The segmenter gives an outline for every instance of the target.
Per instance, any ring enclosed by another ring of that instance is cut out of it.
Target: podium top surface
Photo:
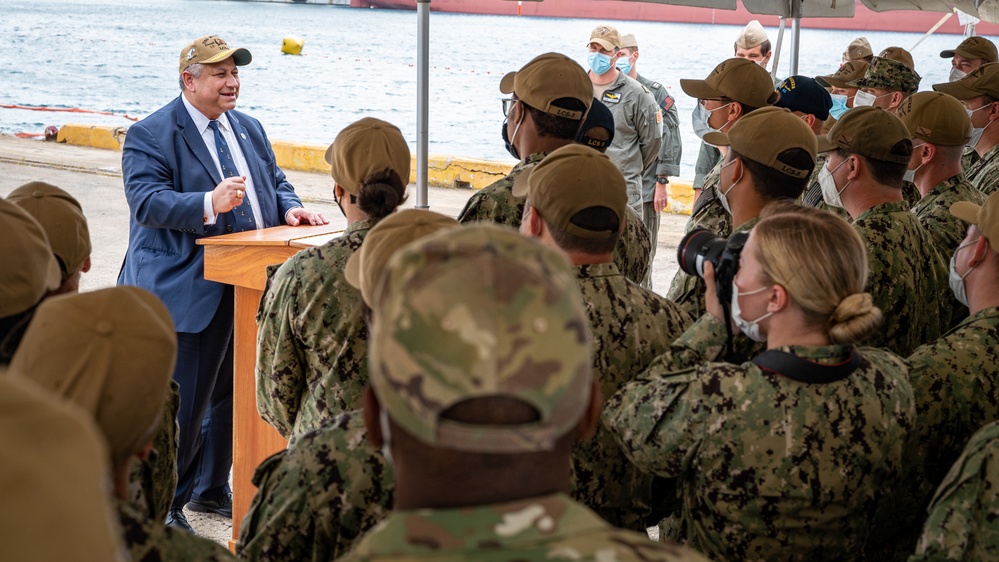
[[[321,237],[327,240],[343,230],[331,224],[326,225],[288,226],[287,225],[228,234],[198,239],[196,244],[208,246],[291,246],[295,241],[315,237]],[[307,243],[304,245],[309,246],[314,245]]]

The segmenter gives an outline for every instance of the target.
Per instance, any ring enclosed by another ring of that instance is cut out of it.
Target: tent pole
[[[801,0],[791,0],[792,31],[790,59],[790,75],[798,75],[799,57],[800,29],[800,23],[802,12],[802,4]]]
[[[415,204],[416,208],[428,209],[428,140],[429,64],[430,0],[417,0],[417,14],[418,24],[417,41],[418,45],[417,58],[417,128],[416,151],[416,183],[417,191]]]

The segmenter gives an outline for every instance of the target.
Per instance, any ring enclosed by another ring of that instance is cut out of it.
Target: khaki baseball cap
[[[56,290],[61,285],[61,271],[43,227],[29,214],[17,205],[4,199],[0,199],[0,230],[3,234],[0,238],[0,260],[4,265],[0,270],[0,318],[7,317],[27,310],[40,301],[46,292]]]
[[[362,183],[365,178],[373,174],[392,171],[399,175],[404,186],[409,184],[411,161],[410,150],[400,130],[389,122],[367,116],[342,129],[325,153],[325,161],[331,165],[331,175],[337,184],[354,196],[359,195]]]
[[[956,81],[937,84],[932,85],[933,90],[949,94],[960,100],[964,100],[986,95],[999,100],[999,63],[986,63],[970,72],[966,77]]]
[[[737,47],[745,49],[750,49],[759,45],[768,40],[768,37],[763,27],[758,20],[751,20],[740,33],[735,42]]]
[[[79,202],[67,192],[53,185],[43,182],[37,181],[22,185],[8,195],[8,200],[16,204],[33,216],[45,230],[54,254],[59,261],[62,269],[62,280],[81,269],[85,261],[91,254],[92,248],[88,225]]]
[[[74,402],[93,416],[108,442],[113,465],[118,466],[137,452],[151,439],[159,424],[166,394],[173,373],[177,349],[176,333],[168,311],[162,302],[146,290],[130,286],[119,286],[96,291],[58,296],[47,299],[39,306],[10,365],[11,370],[31,379],[47,390]]]
[[[509,72],[500,81],[500,92],[507,94],[513,93],[531,107],[550,114],[572,120],[582,120],[586,111],[562,108],[555,104],[557,100],[568,98],[580,100],[588,111],[593,99],[593,86],[586,72],[578,63],[566,56],[558,53],[547,53],[534,58],[518,71]]]
[[[704,141],[715,146],[731,146],[734,151],[747,158],[795,178],[808,178],[813,170],[817,152],[816,134],[801,119],[786,108],[766,107],[752,112],[737,121],[728,133],[710,132],[705,135]],[[780,161],[779,156],[785,151],[794,148],[806,149],[812,160],[812,166],[806,169],[796,168]]]
[[[753,108],[759,108],[774,104],[779,98],[769,73],[751,60],[736,57],[728,59],[716,66],[705,80],[680,79],[681,89],[689,96],[700,99],[728,98]]]
[[[981,59],[986,63],[992,63],[999,62],[999,55],[995,44],[986,38],[978,36],[967,37],[958,47],[952,50],[945,50],[940,53],[941,58],[952,58],[955,54],[970,59]]]
[[[868,62],[861,60],[852,60],[845,63],[832,75],[818,76],[814,78],[824,87],[834,87],[846,89],[856,87],[849,85],[849,82],[863,78],[869,66]]]
[[[621,39],[618,30],[614,27],[603,23],[592,30],[587,46],[592,43],[597,43],[606,50],[610,51],[614,51],[621,46]]]
[[[921,78],[913,69],[911,56],[903,49],[895,47],[884,50],[879,56],[874,57],[863,77],[848,83],[848,87],[865,88],[877,88],[912,93],[916,92]]]
[[[514,196],[527,196],[528,204],[536,209],[545,220],[565,232],[587,239],[604,239],[620,233],[620,228],[625,224],[628,201],[626,182],[619,169],[605,154],[580,144],[571,144],[553,151],[537,165],[521,174],[527,173],[526,182],[515,183]],[[604,207],[610,209],[618,218],[618,230],[593,230],[574,222],[575,214],[592,207]],[[528,186],[524,192],[524,183]]]
[[[380,404],[393,422],[421,441],[433,446],[465,451],[507,454],[551,450],[559,438],[577,426],[591,398],[592,362],[589,322],[574,271],[564,254],[500,225],[477,224],[441,231],[401,248],[390,260],[379,293],[379,304],[373,312],[369,359],[371,384]],[[450,407],[471,399],[498,396],[517,399],[533,407],[539,415],[536,422],[508,426],[464,423],[445,418]]]
[[[903,48],[899,47],[888,47],[878,54],[878,58],[886,59],[898,62],[902,64],[906,67],[914,71],[914,63],[911,54]]]
[[[621,41],[620,48],[638,49],[638,45],[637,40],[634,34],[626,34],[621,36]]]
[[[873,55],[873,52],[869,42],[865,37],[858,37],[849,44],[846,50],[843,54],[843,60],[852,61],[861,60]]]
[[[932,144],[942,146],[964,146],[970,137],[972,125],[964,106],[955,98],[945,93],[925,91],[916,93],[905,100],[895,113],[907,128],[913,139],[917,138]]]
[[[369,307],[374,308],[375,290],[389,259],[402,246],[443,229],[461,226],[455,219],[432,211],[419,209],[405,209],[392,214],[378,222],[367,234],[359,250],[353,253],[347,261],[344,272],[347,282],[361,291],[362,297]]]
[[[951,204],[950,213],[954,216],[968,223],[976,225],[989,242],[993,251],[999,252],[999,190],[987,197],[984,204],[980,206],[972,202],[962,201]]]
[[[251,53],[246,48],[231,48],[223,39],[216,35],[208,35],[195,40],[181,51],[179,69],[181,74],[193,64],[209,64],[218,63],[232,56],[235,66],[243,66],[249,64],[252,59]]]
[[[819,152],[841,149],[848,153],[860,155],[875,160],[897,163],[908,163],[912,152],[911,136],[907,128],[897,116],[881,108],[872,106],[863,106],[850,109],[837,121],[828,134],[817,138]]]

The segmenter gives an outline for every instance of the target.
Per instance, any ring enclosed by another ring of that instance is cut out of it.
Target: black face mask
[[[511,142],[508,135],[507,130],[507,121],[505,118],[502,124],[502,137],[506,149],[515,159],[519,160],[521,159],[515,146]]]

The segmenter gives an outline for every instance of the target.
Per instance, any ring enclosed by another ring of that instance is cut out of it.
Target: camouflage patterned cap
[[[819,152],[826,152],[839,149],[851,154],[856,154],[875,160],[897,163],[908,163],[912,153],[912,145],[910,133],[906,127],[896,115],[881,108],[872,106],[863,106],[848,109],[830,130],[828,134],[817,138]]]
[[[769,73],[757,64],[747,59],[735,57],[725,60],[714,68],[705,80],[681,79],[680,84],[683,91],[689,96],[700,99],[712,99],[727,98],[753,108],[758,108],[774,104],[779,98]]]
[[[965,77],[956,81],[937,84],[932,85],[934,90],[952,95],[959,100],[965,100],[985,95],[989,96],[995,99],[999,99],[999,63],[987,63],[973,70]]]
[[[593,86],[586,72],[578,63],[566,56],[558,53],[545,53],[534,58],[519,70],[507,73],[500,82],[500,92],[507,94],[514,94],[528,105],[540,111],[571,120],[582,120],[593,99]],[[586,108],[582,111],[561,107],[555,103],[563,99],[576,99]]]
[[[849,44],[846,50],[843,54],[844,61],[853,61],[862,60],[869,56],[874,55],[869,41],[864,37],[858,37]]]
[[[851,87],[862,88],[874,88],[899,91],[907,93],[913,93],[917,91],[921,78],[913,68],[911,55],[902,48],[892,47],[884,51],[878,56],[874,57],[864,76],[847,84]]]
[[[56,186],[44,182],[36,181],[20,186],[8,195],[8,199],[18,205],[34,217],[44,229],[52,247],[53,252],[60,262],[63,281],[70,275],[80,270],[86,259],[90,257],[92,249],[88,225],[79,202],[70,194]]]
[[[46,292],[57,289],[61,282],[60,269],[44,230],[36,220],[17,205],[0,197],[0,251],[0,260],[4,265],[0,270],[0,318],[9,316],[26,311],[39,302]]]
[[[816,158],[816,136],[804,121],[785,108],[767,107],[752,112],[737,121],[728,133],[710,132],[705,135],[704,139],[707,143],[718,146],[731,146],[733,150],[744,157],[793,177],[801,179],[807,178],[812,172]],[[785,150],[800,148],[808,152],[812,159],[812,167],[805,169],[796,168],[780,161],[779,157]]]
[[[326,150],[325,159],[331,166],[331,175],[337,184],[349,193],[355,196],[359,195],[362,181],[371,174],[392,171],[399,175],[403,185],[408,185],[411,171],[411,158],[408,146],[401,132],[395,125],[376,118],[366,117],[348,125],[338,133],[334,141]]]
[[[360,290],[364,301],[371,308],[375,307],[374,297],[377,284],[382,278],[382,274],[389,259],[400,247],[445,228],[452,228],[461,225],[454,219],[432,211],[420,209],[405,209],[392,214],[378,222],[368,233],[359,250],[353,253],[347,261],[344,271],[347,282]]]
[[[971,36],[962,41],[958,47],[952,50],[945,50],[940,53],[941,58],[951,58],[958,55],[968,59],[980,59],[987,63],[992,63],[999,62],[999,55],[995,44],[991,41],[983,37],[977,36]]]
[[[919,92],[906,99],[895,113],[906,126],[913,137],[940,146],[964,146],[971,135],[972,124],[963,105],[955,97],[939,92]]]
[[[846,89],[855,87],[849,85],[849,82],[863,78],[870,65],[865,61],[859,60],[845,62],[833,75],[818,76],[814,78],[824,87],[833,87]]]
[[[993,251],[999,251],[999,191],[995,191],[987,197],[984,204],[980,206],[972,202],[962,201],[954,203],[950,208],[951,214],[964,221],[977,226],[989,242]]]
[[[428,445],[472,452],[509,453],[551,450],[557,440],[578,424],[591,398],[592,364],[589,322],[572,267],[562,253],[523,236],[508,228],[487,223],[442,231],[401,248],[391,259],[379,290],[379,305],[373,312],[369,359],[371,384],[381,406],[394,423]],[[512,426],[467,424],[442,417],[449,408],[468,399],[502,396],[520,399],[537,410],[539,421]]]

